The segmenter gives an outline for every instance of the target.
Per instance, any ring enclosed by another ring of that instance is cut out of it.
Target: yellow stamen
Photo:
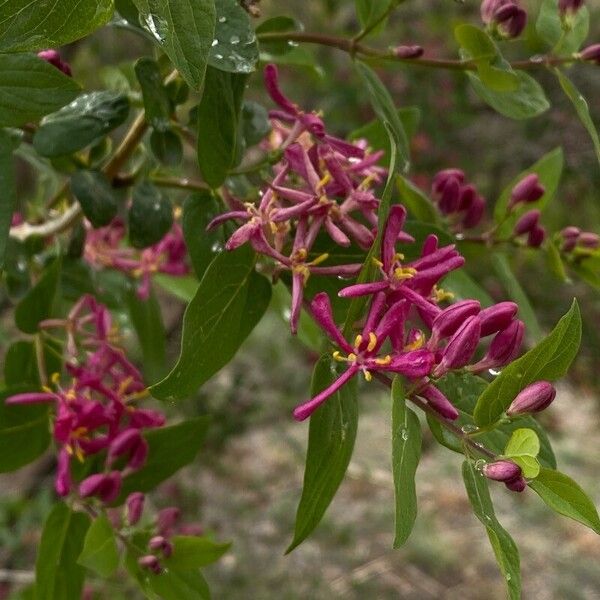
[[[175,220],[179,219],[182,215],[182,209],[180,206],[176,206],[173,211],[174,218]]]
[[[331,174],[328,172],[326,172],[323,178],[319,181],[317,185],[317,189],[321,189],[331,181]]]
[[[354,343],[354,348],[356,348],[358,350],[361,344],[362,344],[363,338],[360,334],[356,336]]]
[[[378,342],[377,337],[373,332],[369,332],[369,343],[366,349],[370,352],[374,350]]]
[[[83,463],[85,458],[85,455],[82,449],[78,446],[77,446],[75,450],[75,454],[78,460]]]
[[[55,385],[57,385],[60,381],[60,373],[58,372],[53,372],[51,376],[51,382]]]
[[[310,276],[310,271],[308,267],[304,264],[300,264],[298,265],[294,265],[292,268],[293,273],[296,274],[302,275],[303,279],[303,283],[305,286]]]
[[[304,261],[307,257],[308,256],[308,252],[306,248],[300,248],[294,252],[294,260],[300,261]]]
[[[327,260],[329,258],[329,254],[327,253],[323,253],[309,263],[312,266],[316,266]]]
[[[356,361],[357,357],[357,355],[353,353],[349,353],[347,358],[351,361]]]
[[[383,267],[383,263],[381,261],[374,257],[371,258],[373,264],[378,267],[380,268]]]
[[[129,376],[126,378],[120,383],[118,391],[118,395],[124,395],[126,391],[133,381],[133,376]]]
[[[384,366],[390,364],[392,359],[390,355],[387,355],[383,358],[379,358],[375,360],[376,365]]]
[[[454,294],[436,286],[434,288],[434,293],[436,301],[439,302],[449,301],[454,299]]]
[[[45,385],[42,386],[42,391],[46,392],[47,393],[53,393],[53,390],[49,387]]]
[[[360,186],[359,186],[361,190],[366,190],[375,178],[375,174],[370,174],[361,182]]]
[[[67,452],[71,457],[73,454],[73,449],[71,445],[70,444],[65,446]]]
[[[423,334],[419,334],[419,336],[412,342],[404,347],[404,351],[410,351],[417,350],[423,347],[425,342],[425,338]]]
[[[344,362],[347,360],[345,356],[344,358],[339,351],[334,351],[332,355],[333,355],[334,360],[338,361],[339,362]]]
[[[413,277],[417,272],[417,270],[411,267],[397,267],[394,271],[394,277],[397,281],[401,281],[409,279]]]
[[[394,260],[397,261],[402,261],[405,259],[405,255],[402,253],[396,253],[394,256]]]
[[[371,373],[367,370],[364,370],[363,372],[365,380],[368,382],[370,382],[372,381],[372,377]]]

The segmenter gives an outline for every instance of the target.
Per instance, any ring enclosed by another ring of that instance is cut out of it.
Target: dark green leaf
[[[234,73],[249,73],[255,70],[255,66],[258,61],[258,47],[255,33],[248,14],[241,6],[237,0],[219,0],[216,4],[217,14],[214,37],[210,51],[208,61],[209,65],[219,70]]]
[[[209,417],[203,416],[168,427],[164,427],[148,431],[144,435],[149,445],[148,459],[143,468],[125,478],[123,482],[123,488],[117,504],[121,503],[128,494],[134,491],[149,492],[159,484],[170,477],[180,469],[193,461],[198,453],[205,437],[209,422]]]
[[[537,478],[528,484],[542,499],[553,510],[562,515],[580,522],[600,534],[600,521],[596,508],[591,500],[578,484],[566,475],[557,471],[549,469],[541,469]]]
[[[17,340],[8,347],[4,360],[4,383],[8,386],[24,384],[32,384],[36,386],[40,384],[36,360],[35,347],[33,342],[22,340]]]
[[[570,309],[566,315],[562,317],[552,332],[529,352],[503,369],[501,373],[496,377],[479,398],[474,411],[475,422],[480,426],[486,426],[495,423],[520,391],[532,383],[539,380],[547,380],[552,381],[564,376],[578,351],[581,337],[581,319],[578,305],[575,299]]]
[[[0,130],[0,188],[2,191],[2,201],[0,204],[0,270],[4,265],[4,259],[12,218],[16,203],[16,190],[15,177],[12,152],[13,148],[12,139],[9,133],[5,130]]]
[[[71,154],[99,141],[108,133],[126,121],[129,113],[129,99],[124,95],[110,91],[100,91],[81,95],[75,100],[57,112],[47,116],[43,119],[40,127],[36,132],[33,140],[34,148],[40,155],[52,158]]]
[[[398,3],[398,0],[355,0],[356,11],[363,30],[370,29],[372,33],[379,33],[385,26],[387,19],[382,19],[387,13],[393,3]],[[379,21],[381,23],[373,28]]]
[[[241,124],[243,137],[246,147],[249,147],[257,144],[264,139],[271,130],[271,127],[268,116],[268,111],[261,105],[252,101],[244,101],[242,105],[242,119]]]
[[[60,0],[60,2],[32,2],[28,0],[10,0],[0,5],[0,52],[14,51],[35,51],[50,48],[56,48],[86,36],[109,21],[113,13],[113,2],[109,0]]]
[[[171,203],[156,186],[146,180],[134,188],[132,200],[128,215],[129,240],[132,246],[139,248],[144,248],[155,244],[161,240],[172,227],[174,218]]]
[[[71,188],[74,195],[80,203],[83,213],[90,222],[94,228],[103,227],[107,225],[113,220],[117,213],[119,205],[117,195],[106,175],[99,171],[84,170],[86,171],[78,171],[71,177]]]
[[[150,147],[157,160],[166,166],[172,168],[177,166],[183,161],[183,145],[180,136],[173,130],[170,129],[165,131],[153,130],[150,136]]]
[[[240,120],[241,105],[246,83],[246,76],[224,72],[213,68],[208,68],[206,75],[205,87],[201,103],[198,108],[198,161],[201,173],[205,181],[213,188],[219,187],[224,181],[229,171],[233,166],[237,155],[238,135],[238,128]]]
[[[85,573],[84,568],[76,563],[83,547],[84,538],[89,526],[89,519],[82,513],[73,512],[65,503],[58,503],[52,510],[44,525],[36,563],[36,600],[73,600],[81,596]]]
[[[296,19],[286,16],[278,16],[266,20],[256,27],[256,33],[259,37],[264,34],[302,31],[303,27]],[[291,51],[295,47],[295,43],[291,43],[287,40],[276,40],[260,39],[260,50],[271,54],[278,55],[285,54]]]
[[[164,562],[165,567],[169,569],[174,568],[181,571],[196,569],[214,563],[230,549],[232,543],[218,543],[205,536],[201,537],[195,536],[176,536],[171,539],[174,549],[173,553],[170,558],[166,559]]]
[[[82,551],[77,561],[81,565],[91,570],[105,578],[109,577],[117,570],[119,562],[119,556],[114,529],[106,516],[102,514],[93,521],[86,534]]]
[[[21,385],[6,389],[0,392],[0,472],[9,472],[14,471],[30,463],[41,455],[47,448],[50,442],[49,418],[47,405],[5,405],[5,399],[14,394],[31,391],[31,387]]]
[[[193,90],[200,91],[202,87],[209,53],[214,39],[216,17],[215,0],[133,0],[139,11],[141,24],[154,38],[171,60],[182,76]]]
[[[213,218],[222,212],[222,208],[210,191],[194,193],[185,200],[183,207],[182,227],[186,244],[193,268],[198,278],[202,278],[209,265],[219,252],[223,251],[225,237],[222,226],[209,231],[205,229]]]
[[[521,596],[521,585],[520,560],[517,547],[510,535],[500,524],[496,518],[489,492],[486,478],[476,469],[473,462],[466,459],[463,464],[463,477],[468,496],[475,515],[485,527],[499,566],[506,583],[510,600],[519,600]]]
[[[168,129],[172,108],[158,65],[155,61],[147,57],[143,57],[138,60],[135,65],[135,72],[142,91],[146,121],[156,130],[161,131],[165,131]]]
[[[37,332],[39,322],[51,316],[54,307],[60,275],[61,267],[61,259],[57,257],[51,265],[47,267],[35,285],[17,305],[15,309],[15,322],[18,328],[23,332],[32,334]]]
[[[271,295],[271,286],[267,279],[255,272],[255,254],[247,245],[232,252],[226,252],[218,256],[205,272],[195,296],[189,305],[184,316],[180,358],[170,374],[162,381],[154,385],[151,389],[154,396],[164,400],[176,400],[188,397],[231,360],[245,339],[261,319],[269,304]]]
[[[130,289],[127,298],[130,317],[138,338],[143,357],[143,368],[147,381],[156,381],[164,376],[166,368],[166,333],[164,328],[160,306],[153,291],[147,299],[141,300],[138,296],[136,290]]]
[[[553,48],[553,54],[558,55],[567,55],[576,52],[581,46],[587,37],[589,29],[589,12],[586,6],[582,6],[570,17],[571,25],[566,31],[563,27],[560,12],[558,6],[558,0],[543,0],[535,27],[538,34],[547,44]]]
[[[494,268],[499,279],[507,293],[509,298],[518,304],[519,308],[519,318],[522,319],[526,326],[526,333],[534,342],[538,342],[542,337],[542,332],[538,322],[537,317],[526,293],[513,273],[506,255],[497,251],[492,257]]]
[[[388,131],[391,141],[395,145],[401,171],[407,171],[410,165],[410,160],[408,142],[407,137],[393,101],[388,90],[383,84],[375,72],[368,65],[358,61],[355,65],[368,94],[372,106],[377,116],[385,126]]]
[[[345,474],[351,458],[357,431],[358,413],[356,379],[353,378],[313,413],[310,419],[308,445],[302,494],[296,516],[294,538],[286,552],[290,552],[306,539],[319,523],[332,500]],[[311,384],[311,396],[315,395],[330,385],[340,375],[332,364],[330,356],[324,354],[316,365]]]
[[[9,126],[19,126],[38,119],[43,116],[53,112],[70,102],[78,95],[80,89],[77,83],[71,78],[65,75],[55,67],[31,54],[4,55],[0,53],[0,127]]]
[[[555,67],[554,71],[564,92],[572,103],[581,122],[590,136],[592,141],[597,159],[600,163],[600,138],[596,127],[591,117],[587,101],[566,75],[559,69]]]
[[[421,453],[421,429],[418,417],[407,405],[402,380],[398,375],[393,381],[392,390],[392,463],[395,493],[395,531],[394,548],[399,548],[405,543],[412,531],[417,514],[417,500],[415,486],[415,476]]]
[[[439,222],[439,214],[432,201],[428,198],[426,194],[405,177],[400,176],[396,179],[401,202],[407,209],[409,218],[428,223],[433,223],[435,224]]]

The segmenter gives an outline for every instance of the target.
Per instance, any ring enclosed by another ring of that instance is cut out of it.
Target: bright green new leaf
[[[81,565],[93,571],[104,578],[109,577],[117,570],[119,562],[119,556],[114,528],[106,516],[102,514],[95,519],[89,528],[85,537],[82,551],[77,561]]]
[[[308,445],[302,494],[296,516],[294,538],[286,552],[290,552],[306,539],[319,523],[332,500],[345,474],[352,455],[358,425],[358,412],[356,378],[353,378],[313,413],[310,420]],[[323,355],[316,365],[311,384],[311,396],[315,395],[330,385],[339,375],[328,355]]]
[[[218,543],[205,536],[200,537],[196,536],[174,536],[171,540],[173,547],[173,554],[164,563],[168,569],[174,568],[178,570],[193,570],[213,563],[220,559],[231,547],[231,543]]]
[[[526,456],[537,457],[540,451],[540,442],[537,435],[533,430],[525,428],[519,428],[513,432],[508,442],[504,451],[504,455],[509,457],[518,456]]]

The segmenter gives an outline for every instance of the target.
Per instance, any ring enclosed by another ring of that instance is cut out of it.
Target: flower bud
[[[576,247],[578,239],[582,232],[578,227],[573,226],[569,226],[560,231],[560,235],[563,240],[561,248],[564,252],[570,252]]]
[[[423,47],[416,45],[410,46],[398,46],[393,48],[392,52],[395,57],[403,59],[411,59],[418,58],[423,55],[424,51]]]
[[[167,507],[159,512],[157,516],[157,530],[161,535],[165,536],[170,534],[180,517],[180,510],[176,507]]]
[[[432,190],[434,194],[438,195],[442,193],[448,182],[456,180],[461,185],[465,179],[465,175],[463,171],[459,169],[449,168],[451,169],[446,169],[439,172],[434,176],[432,183]]]
[[[531,173],[516,184],[512,191],[510,200],[508,206],[509,210],[519,203],[528,203],[537,201],[544,195],[545,191],[544,186],[540,184],[538,175],[535,173]]]
[[[527,241],[527,245],[532,248],[537,248],[541,246],[546,236],[546,230],[541,226],[537,225],[529,231]]]
[[[475,300],[465,300],[453,304],[444,310],[440,312],[433,322],[432,329],[432,336],[430,342],[430,348],[435,347],[440,339],[453,335],[469,316],[477,315],[480,311],[480,303]]]
[[[556,396],[556,390],[548,381],[538,381],[524,388],[516,397],[510,405],[506,412],[507,415],[514,416],[521,414],[533,413],[542,411],[550,405]]]
[[[600,64],[600,44],[593,44],[593,45],[586,47],[579,55],[582,60],[595,62],[596,64]]]
[[[459,414],[457,410],[443,393],[433,385],[429,385],[419,393],[435,411],[445,418],[450,420],[454,420],[458,418]]]
[[[526,487],[526,482],[522,476],[519,476],[515,478],[505,482],[505,485],[509,490],[517,492],[523,492]]]
[[[584,0],[559,0],[558,6],[560,14],[564,16],[568,13],[573,14],[577,13],[583,6],[585,2]]]
[[[592,232],[584,232],[577,238],[577,245],[585,248],[592,249],[597,249],[600,245],[600,236]]]
[[[504,37],[511,38],[517,38],[523,31],[527,23],[527,15],[526,11],[514,3],[510,3],[503,6],[497,10],[494,14],[493,20],[497,25],[499,31]]]
[[[511,0],[483,0],[480,7],[481,17],[482,20],[486,25],[491,23],[493,19],[496,12],[503,6],[510,3]]]
[[[440,209],[443,214],[450,214],[457,211],[460,199],[460,184],[457,178],[452,178],[447,181],[441,193],[438,203]]]
[[[473,228],[477,226],[481,220],[485,211],[485,200],[481,196],[477,195],[473,200],[467,210],[462,222],[463,228],[468,229]]]
[[[537,209],[532,210],[528,211],[521,216],[515,225],[512,233],[516,236],[522,235],[531,231],[538,223],[541,215],[541,211]]]
[[[486,355],[482,361],[487,363],[486,368],[499,367],[503,366],[509,363],[517,357],[521,348],[525,329],[524,323],[520,320],[514,320],[510,325],[496,335],[493,340]]]
[[[506,482],[521,476],[521,468],[514,462],[507,460],[499,460],[492,463],[486,464],[483,468],[483,474],[490,480]]]
[[[158,535],[151,538],[148,545],[149,549],[154,550],[160,550],[165,557],[167,558],[171,556],[173,551],[173,545],[166,539],[162,536]]]
[[[513,302],[501,302],[484,309],[480,312],[479,317],[481,324],[481,336],[484,337],[505,329],[511,323],[518,311],[518,305]]]
[[[438,376],[450,369],[458,369],[463,367],[468,364],[474,354],[480,339],[481,328],[481,324],[478,316],[472,316],[467,318],[452,337],[443,352],[442,360],[438,366],[434,371],[434,375]]]
[[[98,497],[107,504],[113,502],[117,497],[120,491],[122,481],[120,472],[115,471],[106,474],[102,473],[92,475],[83,480],[80,484],[79,489],[79,495],[83,498],[94,496]]]
[[[41,59],[47,62],[61,71],[68,76],[72,75],[71,69],[68,63],[64,62],[61,58],[60,54],[54,49],[49,49],[38,52],[37,56]]]
[[[152,555],[147,555],[139,558],[138,561],[138,565],[143,569],[148,570],[157,575],[161,573],[161,567],[160,562],[156,556]]]
[[[138,523],[142,515],[144,506],[145,499],[145,495],[140,492],[134,492],[128,496],[126,501],[127,517],[128,524],[133,526]]]
[[[109,447],[107,458],[107,464],[112,465],[118,457],[125,455],[129,455],[128,466],[133,469],[139,469],[145,462],[148,452],[148,444],[141,435],[140,430],[131,428],[122,432],[114,438]]]

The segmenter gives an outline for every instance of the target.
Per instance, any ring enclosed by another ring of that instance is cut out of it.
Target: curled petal
[[[338,296],[344,298],[348,298],[374,294],[388,289],[389,285],[387,281],[380,281],[378,282],[367,283],[361,284],[357,284],[344,288],[338,292]]]
[[[328,296],[325,292],[321,292],[314,297],[311,303],[311,311],[314,318],[331,339],[342,349],[349,353],[353,351],[352,347],[344,338],[335,323],[330,300]]]
[[[404,225],[406,218],[406,210],[401,204],[397,204],[391,207],[384,229],[381,247],[381,253],[383,268],[386,272],[389,271],[394,261],[396,243],[399,235]]]
[[[279,86],[278,71],[277,67],[273,64],[268,64],[264,70],[264,77],[265,87],[274,102],[277,104],[287,113],[294,116],[298,115],[298,110],[295,104],[293,103],[284,95]]]

